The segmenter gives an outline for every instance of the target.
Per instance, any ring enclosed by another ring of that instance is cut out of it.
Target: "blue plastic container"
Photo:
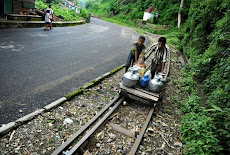
[[[149,80],[149,75],[144,75],[141,79],[140,83],[140,87],[145,88],[147,87],[150,79]]]

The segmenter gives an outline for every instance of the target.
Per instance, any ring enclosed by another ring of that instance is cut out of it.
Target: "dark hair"
[[[50,13],[50,10],[46,10],[46,13]]]
[[[140,36],[139,39],[141,39],[145,41],[145,37],[144,36]]]
[[[53,5],[49,4],[49,8],[51,8],[51,6]]]
[[[159,42],[163,42],[161,43],[166,44],[166,38],[164,37],[160,37],[158,41]]]

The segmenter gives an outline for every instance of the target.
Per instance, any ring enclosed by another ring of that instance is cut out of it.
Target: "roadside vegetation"
[[[230,63],[229,52],[230,54],[230,1],[224,0],[206,0],[202,1],[192,0],[181,1],[174,0],[168,1],[164,0],[160,1],[154,0],[140,0],[136,1],[132,0],[88,0],[86,4],[86,9],[96,16],[100,16],[101,18],[114,23],[126,26],[133,27],[136,31],[141,32],[147,31],[164,35],[167,39],[167,43],[176,47],[178,51],[184,54],[187,58],[189,63],[183,67],[183,79],[175,79],[174,81],[181,90],[176,95],[171,97],[171,102],[178,105],[182,117],[180,130],[181,134],[181,138],[184,144],[184,154],[228,154],[230,150]],[[144,22],[142,21],[144,10],[154,5],[156,13],[161,14],[152,21]],[[166,30],[156,29],[146,26],[147,24],[154,25],[169,25],[170,29]],[[180,10],[181,16],[181,24],[178,28],[178,14],[181,2],[185,2],[183,6]]]
[[[42,11],[48,8],[49,6],[49,4],[52,4],[52,8],[54,12],[54,15],[59,18],[60,18],[65,21],[77,21],[83,18],[86,19],[87,17],[87,13],[84,9],[80,8],[79,7],[80,12],[78,15],[74,10],[64,7],[64,6],[61,2],[53,0],[52,2],[51,0],[51,3],[46,3],[46,0],[36,0],[35,5],[36,8]]]

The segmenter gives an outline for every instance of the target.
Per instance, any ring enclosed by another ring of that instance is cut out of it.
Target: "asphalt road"
[[[51,30],[45,32],[42,28],[0,29],[0,125],[8,123],[45,106],[69,93],[73,92],[85,84],[103,74],[125,63],[130,49],[133,42],[137,41],[139,35],[129,29],[107,22],[98,19],[92,18],[91,23],[70,27],[55,27]],[[145,41],[148,45],[148,40]]]

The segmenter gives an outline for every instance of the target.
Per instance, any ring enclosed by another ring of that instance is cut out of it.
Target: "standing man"
[[[151,75],[152,75],[151,79],[153,79],[155,75],[155,72],[156,74],[160,72],[164,73],[164,68],[166,60],[167,53],[168,49],[165,47],[166,43],[166,39],[165,37],[161,37],[158,39],[158,43],[153,44],[154,56],[152,60]]]
[[[86,15],[88,15],[87,19],[87,23],[90,23],[91,13],[90,12]]]
[[[53,17],[53,10],[51,8],[51,4],[49,4],[49,8],[46,9],[45,12],[48,10],[49,10],[49,15],[50,15],[49,19],[51,20],[50,29],[52,29],[52,25]]]

